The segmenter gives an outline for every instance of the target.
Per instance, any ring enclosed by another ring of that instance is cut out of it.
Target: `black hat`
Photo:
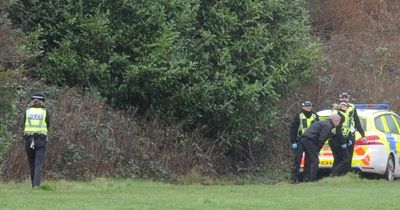
[[[32,100],[36,99],[40,100],[44,102],[45,100],[45,98],[43,94],[41,93],[36,93],[32,95],[31,98]]]
[[[348,98],[351,96],[346,92],[342,92],[341,94],[340,92],[339,98]]]
[[[306,99],[306,100],[303,101],[301,105],[304,107],[305,106],[312,106],[312,102],[311,101]]]

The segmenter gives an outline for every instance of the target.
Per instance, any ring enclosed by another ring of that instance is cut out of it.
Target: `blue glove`
[[[349,139],[347,146],[351,146],[352,145],[352,141],[350,140]]]
[[[347,148],[347,144],[342,144],[341,147],[342,149],[346,149]]]
[[[294,149],[297,149],[298,145],[297,143],[294,143],[290,146]]]

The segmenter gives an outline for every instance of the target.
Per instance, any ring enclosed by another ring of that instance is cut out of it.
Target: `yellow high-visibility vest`
[[[300,136],[305,132],[307,128],[311,126],[311,125],[316,119],[316,114],[313,113],[310,117],[311,118],[307,118],[303,112],[301,112],[299,116],[300,122],[300,124],[298,130],[298,136]]]
[[[343,122],[341,130],[344,137],[347,137],[349,135],[350,131],[351,123],[350,125],[351,121],[350,123],[350,118],[347,112],[345,112],[341,111],[342,115],[339,116],[342,116],[343,114],[344,118],[344,122]],[[337,112],[339,112],[338,110],[334,110],[333,114],[340,114]]]
[[[353,129],[355,132],[355,124],[354,115],[355,105],[351,103],[348,103],[349,105],[348,109],[345,114],[348,115],[350,122],[350,126],[353,133]]]
[[[24,133],[27,134],[39,133],[47,135],[48,133],[46,118],[47,111],[45,109],[41,108],[32,107],[26,110],[26,117],[25,124]]]

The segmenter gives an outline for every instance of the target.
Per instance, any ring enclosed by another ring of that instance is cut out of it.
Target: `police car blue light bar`
[[[386,103],[381,103],[377,104],[355,104],[355,107],[358,109],[371,109],[384,110],[388,110],[390,107],[390,105]]]

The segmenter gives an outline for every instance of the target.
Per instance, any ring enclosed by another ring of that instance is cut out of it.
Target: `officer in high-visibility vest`
[[[334,160],[333,165],[331,171],[331,176],[339,176],[343,175],[347,172],[348,168],[347,166],[349,161],[349,154],[347,150],[347,142],[349,141],[350,129],[350,119],[346,111],[350,108],[347,102],[341,101],[338,107],[334,107],[333,113],[338,115],[342,118],[334,136],[330,139],[329,143],[332,153]]]
[[[363,129],[359,118],[357,112],[355,105],[351,103],[349,103],[350,99],[350,95],[346,92],[342,92],[339,96],[341,102],[343,101],[348,103],[349,105],[348,109],[345,113],[349,116],[350,124],[350,133],[347,144],[347,150],[349,154],[349,161],[347,165],[349,171],[351,169],[352,159],[354,150],[355,138],[355,131],[358,131],[363,139],[365,139],[365,133]]]
[[[50,118],[49,114],[44,105],[45,97],[40,93],[36,93],[31,97],[32,101],[32,105],[26,110],[24,117],[24,134],[25,148],[27,155],[29,164],[31,180],[33,188],[40,186],[41,182],[42,173],[42,169],[44,161],[44,157],[47,145],[47,140],[48,132],[50,124]]]
[[[301,105],[302,109],[300,113],[296,114],[290,126],[290,132],[289,130],[290,137],[290,141],[294,154],[294,164],[292,170],[292,174],[291,181],[295,183],[299,181],[300,177],[298,176],[300,167],[297,163],[301,160],[304,149],[299,143],[301,135],[311,126],[314,122],[319,121],[319,117],[316,113],[312,111],[312,102],[309,100],[304,100]],[[309,170],[309,162],[308,157],[309,156],[305,155],[305,161],[303,171],[305,172],[302,174],[308,174]],[[307,177],[303,177],[303,181],[309,178]]]

